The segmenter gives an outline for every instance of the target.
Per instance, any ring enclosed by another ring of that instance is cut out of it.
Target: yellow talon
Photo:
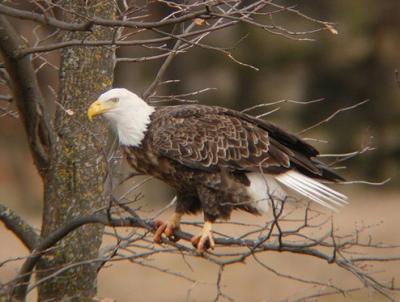
[[[208,248],[214,249],[215,248],[215,244],[212,233],[212,223],[208,221],[207,220],[204,224],[203,228],[199,235],[195,236],[191,239],[192,244],[196,247],[198,252],[201,253],[205,252]]]
[[[175,237],[174,232],[174,230],[178,230],[180,228],[180,224],[181,218],[184,215],[180,213],[174,213],[174,214],[166,223],[159,220],[155,221],[156,229],[155,236],[154,234],[153,240],[154,242],[159,243],[161,242],[161,238],[162,234],[165,234],[170,240],[174,241],[178,241],[179,239]]]

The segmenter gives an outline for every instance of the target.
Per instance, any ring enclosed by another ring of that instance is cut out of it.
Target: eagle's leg
[[[181,213],[175,212],[167,222],[165,222],[158,220],[155,221],[156,231],[154,235],[153,240],[154,242],[159,243],[161,242],[161,237],[163,233],[171,240],[174,241],[178,241],[179,239],[174,234],[174,230],[179,230],[181,218],[184,215]]]
[[[203,228],[199,235],[195,236],[193,236],[191,240],[192,244],[196,247],[198,252],[202,253],[209,248],[214,249],[215,245],[215,244],[212,233],[212,222],[208,221],[205,221]]]

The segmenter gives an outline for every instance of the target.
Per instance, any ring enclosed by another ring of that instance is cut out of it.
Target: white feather
[[[296,191],[306,197],[332,210],[336,210],[333,205],[342,206],[348,203],[346,196],[330,188],[319,182],[296,171],[290,171],[283,174],[275,176],[278,181],[290,188]]]
[[[330,197],[332,202],[333,203],[340,206],[345,206],[343,205],[348,204],[347,197],[344,195],[326,186],[311,178],[305,176],[299,173],[291,173],[290,176],[295,179],[303,183],[304,184],[314,188],[315,190],[316,195],[317,195],[321,197]]]
[[[269,210],[271,202],[272,197],[274,201],[279,207],[280,202],[285,199],[287,195],[284,191],[271,175],[252,172],[250,173],[245,173],[250,182],[250,186],[247,189],[247,193],[250,197],[252,199],[253,205],[259,213],[265,213]]]
[[[140,145],[144,137],[150,122],[151,122],[150,117],[155,110],[155,108],[149,105],[143,100],[140,97],[126,89],[120,88],[116,88],[108,91],[100,96],[98,100],[101,102],[105,102],[111,99],[118,99],[118,102],[116,102],[114,108],[104,113],[105,118],[109,121],[112,127],[117,133],[119,140],[122,145],[132,146],[136,147]]]

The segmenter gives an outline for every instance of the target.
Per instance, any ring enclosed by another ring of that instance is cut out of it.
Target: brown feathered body
[[[311,179],[338,181],[342,178],[314,158],[319,153],[316,149],[296,136],[288,133],[269,123],[246,114],[220,107],[197,105],[180,105],[159,108],[150,115],[151,121],[139,146],[124,146],[128,162],[140,173],[151,175],[171,185],[177,191],[177,204],[176,211],[182,213],[195,213],[203,209],[205,219],[209,221],[229,217],[233,209],[240,209],[255,214],[261,212],[249,190],[251,186],[251,175],[279,176],[294,170]]]

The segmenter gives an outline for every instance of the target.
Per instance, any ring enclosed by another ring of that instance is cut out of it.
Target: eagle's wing
[[[153,145],[160,155],[165,156],[191,168],[213,171],[221,169],[248,171],[262,171],[279,174],[294,168],[307,175],[314,177],[330,180],[340,179],[341,178],[312,158],[318,154],[317,150],[299,138],[284,131],[273,125],[245,114],[224,108],[198,105],[188,105],[167,107],[161,110],[159,117],[153,122],[159,125],[153,128]]]

